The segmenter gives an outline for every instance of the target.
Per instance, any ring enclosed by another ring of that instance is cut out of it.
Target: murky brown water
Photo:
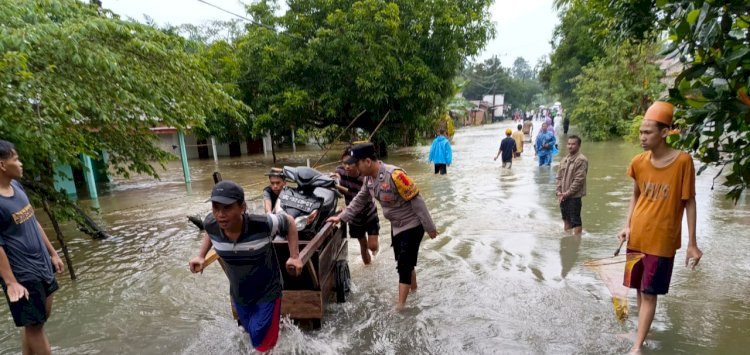
[[[397,281],[387,222],[382,225],[381,251],[372,266],[363,267],[356,243],[350,243],[349,260],[354,284],[350,303],[329,306],[321,331],[302,331],[285,322],[276,353],[343,354],[379,354],[624,353],[631,345],[624,335],[635,330],[635,316],[622,325],[615,320],[606,287],[581,262],[610,255],[617,244],[615,235],[623,223],[633,182],[625,175],[626,166],[639,149],[626,143],[584,143],[582,150],[589,158],[588,195],[584,200],[584,235],[579,238],[564,235],[554,194],[554,169],[536,167],[530,146],[508,172],[493,160],[502,132],[510,122],[459,130],[454,140],[454,161],[447,176],[434,176],[426,160],[429,147],[403,149],[386,160],[405,168],[420,186],[441,233],[437,239],[424,241],[417,270],[421,288],[403,313],[393,312]],[[97,242],[68,230],[69,245],[80,279],[73,284],[66,275],[60,276],[53,314],[46,328],[56,354],[245,354],[251,349],[247,337],[230,317],[227,282],[219,267],[212,267],[199,277],[189,273],[186,264],[199,246],[199,232],[184,216],[209,213],[209,206],[203,202],[210,192],[213,161],[190,161],[193,182],[189,188],[183,185],[179,162],[172,163],[160,182],[144,179],[117,182],[113,190],[100,196],[101,222],[115,237]],[[721,186],[711,192],[711,169],[698,178],[698,241],[705,257],[695,273],[680,266],[685,250],[679,251],[670,294],[660,299],[646,353],[744,353],[750,346],[750,237],[750,199],[746,196],[735,206],[724,198]],[[245,157],[220,161],[222,177],[240,182],[247,188],[247,196],[259,196],[269,162]],[[18,334],[5,305],[0,307],[0,354],[19,353]],[[316,155],[312,152],[284,156],[288,165],[300,165]],[[635,314],[635,299],[631,292],[631,314]],[[258,199],[250,207],[260,209]]]

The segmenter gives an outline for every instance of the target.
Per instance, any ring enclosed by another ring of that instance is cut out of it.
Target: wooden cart
[[[325,305],[334,299],[338,302],[345,302],[349,288],[350,277],[347,259],[348,249],[347,228],[345,222],[338,227],[329,222],[309,241],[299,240],[300,258],[304,267],[300,275],[296,277],[288,274],[285,267],[285,263],[289,256],[288,242],[284,241],[274,241],[273,245],[277,253],[279,266],[282,271],[283,279],[283,293],[281,307],[281,313],[296,321],[309,324],[315,329],[320,328],[324,313]],[[206,256],[204,267],[218,260],[224,269],[223,263],[216,253],[212,249]],[[236,311],[232,308],[233,315],[237,320]]]

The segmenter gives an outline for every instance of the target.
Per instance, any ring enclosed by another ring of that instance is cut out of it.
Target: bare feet
[[[365,265],[369,265],[371,262],[371,257],[369,253],[367,252],[366,252],[362,254],[362,259]]]
[[[371,252],[373,257],[374,256],[378,254],[379,249],[379,244],[378,235],[370,235],[367,240],[368,248]]]

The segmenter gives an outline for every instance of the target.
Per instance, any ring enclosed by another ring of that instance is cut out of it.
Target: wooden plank
[[[341,233],[335,233],[332,237],[330,242],[326,246],[320,253],[319,260],[319,279],[326,279],[328,275],[332,273],[332,268],[335,267],[336,258],[340,248],[342,240]]]
[[[210,249],[206,255],[204,259],[204,263],[203,267],[204,269],[209,265],[216,261],[219,257],[217,253],[216,253],[214,249]]]
[[[307,263],[313,254],[331,234],[334,229],[334,224],[330,222],[327,222],[309,243],[300,251],[299,257],[302,263],[303,264]]]
[[[321,283],[321,296],[324,304],[330,302],[332,297],[335,295],[335,273],[330,273],[326,279]]]
[[[287,315],[293,319],[322,319],[323,315],[323,304],[321,291],[299,290],[285,290],[283,293],[283,297],[281,307],[281,311],[282,315]]]

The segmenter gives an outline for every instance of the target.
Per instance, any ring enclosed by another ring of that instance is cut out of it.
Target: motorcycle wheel
[[[337,303],[342,303],[346,302],[347,295],[350,291],[350,286],[351,278],[349,269],[348,264],[346,260],[338,260],[336,266],[336,295]]]

